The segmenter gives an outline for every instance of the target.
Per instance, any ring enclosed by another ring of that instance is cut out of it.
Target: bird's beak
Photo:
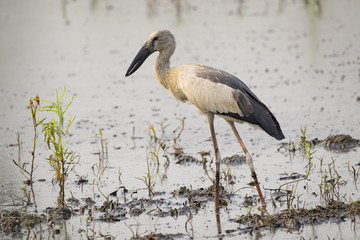
[[[154,52],[150,50],[148,47],[146,43],[140,50],[137,54],[132,62],[129,67],[125,75],[125,76],[129,76],[135,72],[143,63],[147,58],[147,57],[153,53]]]

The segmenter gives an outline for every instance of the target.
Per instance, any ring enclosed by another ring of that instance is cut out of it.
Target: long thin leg
[[[216,138],[213,121],[214,121],[214,115],[212,114],[208,114],[207,116],[209,124],[210,130],[214,148],[215,156],[216,171],[215,176],[215,213],[219,214],[219,194],[220,188],[219,184],[220,180],[220,161],[221,159]]]
[[[265,212],[266,208],[266,206],[262,192],[260,187],[259,184],[255,170],[252,159],[243,142],[238,133],[234,124],[235,123],[231,121],[227,121],[231,127],[236,137],[244,152],[246,157],[246,161],[250,169],[252,178],[254,179],[255,185],[259,195],[261,203],[262,203],[262,208]]]

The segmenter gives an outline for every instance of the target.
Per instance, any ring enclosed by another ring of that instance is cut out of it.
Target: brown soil
[[[360,216],[360,202],[352,203],[348,204],[341,202],[334,202],[324,207],[322,206],[318,206],[312,209],[294,209],[284,210],[277,214],[271,215],[266,215],[262,216],[258,214],[248,214],[242,216],[236,220],[239,223],[247,226],[241,230],[245,232],[251,233],[256,230],[266,229],[270,230],[279,228],[283,228],[289,231],[296,230],[300,229],[304,224],[319,224],[325,222],[331,221],[336,222],[343,222],[347,219],[353,219],[356,215]]]
[[[320,140],[317,138],[315,138],[307,142],[314,146],[324,145],[325,146],[331,150],[347,150],[352,149],[359,146],[360,144],[360,140],[358,139],[353,138],[349,135],[343,134],[340,134],[336,135],[331,135],[326,138],[322,140]]]
[[[26,227],[31,227],[38,223],[45,222],[46,220],[46,216],[44,215],[28,214],[23,212],[17,211],[3,211],[2,213],[1,211],[0,222],[0,230],[4,231],[7,234],[11,234],[20,231],[21,227],[28,226]]]

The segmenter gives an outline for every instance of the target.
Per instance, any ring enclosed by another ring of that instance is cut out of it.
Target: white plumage
[[[193,68],[199,67],[196,65],[187,65],[182,69],[187,69],[179,74],[171,77],[176,77],[178,84],[180,90],[186,98],[189,101],[197,107],[200,112],[207,113],[209,112],[214,113],[216,112],[223,113],[233,112],[243,116],[243,115],[236,102],[233,96],[233,92],[237,91],[228,86],[220,83],[216,83],[211,81],[204,81],[204,79],[197,76],[192,72]],[[170,86],[170,90],[177,99],[178,92],[173,92]]]

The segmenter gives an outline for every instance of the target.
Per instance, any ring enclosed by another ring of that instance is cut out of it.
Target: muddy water
[[[54,99],[55,91],[67,87],[67,101],[75,93],[75,101],[69,110],[76,118],[69,138],[72,148],[80,154],[81,160],[74,173],[70,174],[67,186],[83,207],[86,198],[91,197],[100,207],[105,199],[91,186],[94,179],[98,182],[103,193],[108,194],[123,185],[129,193],[117,192],[121,204],[148,197],[144,184],[140,179],[147,172],[146,153],[149,137],[146,133],[149,124],[154,124],[160,134],[159,123],[167,119],[164,137],[170,147],[174,130],[180,126],[180,119],[185,118],[185,129],[177,143],[186,154],[201,160],[200,151],[213,151],[206,121],[190,104],[180,104],[154,79],[153,70],[154,55],[130,78],[124,78],[125,71],[140,47],[152,31],[159,29],[170,29],[177,38],[177,48],[172,60],[173,66],[188,63],[200,63],[223,69],[238,76],[271,108],[280,123],[286,138],[283,142],[293,141],[297,143],[301,134],[300,127],[306,127],[308,139],[316,138],[323,139],[332,134],[348,134],[359,139],[360,83],[360,23],[357,11],[360,4],[356,1],[332,1],[322,1],[321,9],[314,5],[277,1],[244,3],[232,2],[223,3],[204,1],[197,2],[187,1],[130,1],[123,3],[112,1],[64,1],[54,2],[32,1],[0,1],[0,93],[0,137],[1,184],[0,207],[7,210],[19,209],[21,204],[12,194],[21,195],[22,177],[12,160],[17,160],[16,132],[21,131],[22,146],[20,157],[22,161],[29,161],[32,142],[32,124],[28,107],[29,98],[38,95],[45,99]],[[61,239],[66,235],[75,238],[85,238],[93,233],[85,231],[93,227],[97,235],[109,234],[120,239],[130,239],[136,231],[140,237],[150,233],[181,234],[182,238],[245,238],[260,237],[264,239],[293,238],[333,238],[358,239],[358,224],[347,221],[340,223],[329,221],[322,224],[303,226],[295,231],[280,230],[249,235],[234,220],[250,210],[243,204],[245,197],[256,195],[256,190],[247,186],[251,179],[247,165],[223,165],[222,170],[231,170],[235,184],[227,186],[225,180],[226,191],[236,193],[227,199],[229,205],[221,209],[221,235],[218,231],[212,201],[206,201],[199,209],[177,217],[157,215],[150,211],[157,206],[144,206],[146,212],[137,216],[127,214],[118,222],[104,222],[99,220],[87,226],[86,215],[78,215],[56,225],[57,232],[48,231],[46,223],[34,228],[39,233]],[[294,173],[304,174],[307,161],[300,152],[294,154],[278,149],[281,144],[264,133],[240,124],[238,129],[254,159],[260,182],[267,189],[278,188],[283,182],[279,178]],[[171,193],[183,186],[194,189],[210,187],[211,183],[202,165],[190,162],[175,164],[176,160],[170,154],[170,165],[164,168],[165,158],[160,159],[161,165],[154,189],[158,194],[154,198],[163,200],[162,208],[180,208],[189,199],[175,195]],[[319,147],[315,154],[314,163],[315,167],[308,182],[299,184],[300,205],[309,208],[319,205],[320,159],[326,164],[335,158],[338,174],[348,183],[340,189],[346,201],[358,199],[360,196],[348,167],[359,163],[358,148],[343,152]],[[46,159],[49,154],[42,141],[38,141],[34,189],[39,212],[56,205],[57,186],[52,183],[53,174]],[[226,123],[220,119],[215,121],[222,157],[242,153]],[[108,147],[109,154],[108,165],[99,182],[93,169],[98,160],[99,142],[98,136],[100,127],[109,142]],[[272,190],[264,192],[271,213],[279,212],[286,204],[271,205]],[[89,181],[82,186],[75,184],[81,177]],[[207,169],[211,177],[213,167],[208,162]],[[257,212],[255,205],[252,211]]]

